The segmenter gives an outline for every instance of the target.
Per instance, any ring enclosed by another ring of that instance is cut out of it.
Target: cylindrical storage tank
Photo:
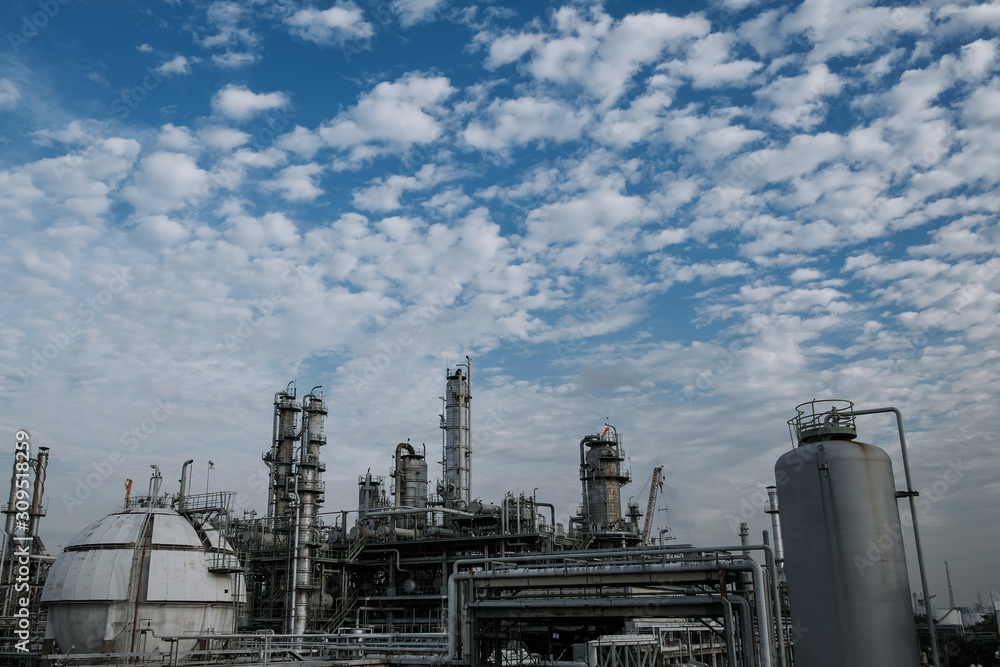
[[[802,629],[794,638],[795,662],[799,667],[909,667],[920,664],[892,466],[888,454],[880,448],[856,441],[850,401],[816,401],[798,406],[799,415],[789,422],[799,446],[780,457],[774,468],[782,519],[785,567],[793,628]]]

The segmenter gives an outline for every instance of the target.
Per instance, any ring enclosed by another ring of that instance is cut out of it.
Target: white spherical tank
[[[197,531],[185,517],[166,508],[135,508],[109,515],[91,525],[71,540],[49,571],[41,601],[47,608],[46,639],[53,640],[60,653],[133,652],[151,653],[170,650],[163,638],[212,632],[225,633],[234,631],[235,601],[242,597],[242,580],[233,572],[238,566],[235,555],[214,530]],[[178,643],[180,651],[195,650],[198,640],[183,640]]]
[[[775,466],[781,520],[796,664],[802,667],[911,667],[920,663],[900,522],[890,457],[883,449],[851,439],[856,435],[849,402],[824,401],[807,404],[812,410],[799,410],[799,416],[791,421],[799,446],[780,457]]]

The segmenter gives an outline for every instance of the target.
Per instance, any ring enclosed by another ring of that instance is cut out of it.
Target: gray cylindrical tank
[[[782,518],[785,565],[794,634],[796,664],[802,667],[910,667],[919,664],[919,657],[892,466],[888,454],[880,448],[853,440],[856,435],[849,401],[816,401],[798,406],[798,416],[789,421],[799,446],[780,457],[774,467]]]
[[[425,456],[415,454],[405,454],[400,458],[397,473],[397,484],[402,484],[401,493],[401,504],[406,507],[425,508],[427,504],[428,469]]]

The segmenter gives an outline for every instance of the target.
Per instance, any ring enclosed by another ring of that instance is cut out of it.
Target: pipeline
[[[28,530],[26,534],[38,543],[39,540],[38,532],[39,522],[43,512],[41,506],[43,500],[48,454],[48,447],[39,447],[36,459],[35,476],[32,501],[30,510]]]
[[[617,566],[599,565],[595,567],[574,567],[550,568],[552,574],[566,575],[571,574],[670,574],[678,572],[696,572],[713,573],[723,571],[751,573],[753,586],[757,593],[754,597],[756,618],[758,626],[757,646],[759,667],[773,667],[771,656],[770,617],[767,608],[763,569],[756,561],[749,560],[742,562],[715,562],[702,564],[683,562]],[[464,562],[460,560],[453,565],[454,570],[448,581],[448,653],[445,661],[457,660],[458,651],[458,634],[460,625],[467,636],[468,619],[460,617],[460,589],[459,582],[480,579],[499,579],[523,577],[532,570],[483,571],[457,572],[457,567]],[[490,561],[494,559],[464,559],[465,565],[472,561]],[[506,564],[519,558],[514,557],[502,559]],[[544,570],[533,569],[536,574],[545,574]],[[525,557],[540,560],[545,558]]]

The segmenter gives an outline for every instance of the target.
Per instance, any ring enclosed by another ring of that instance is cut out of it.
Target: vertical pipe
[[[15,452],[12,475],[10,485],[10,490],[6,521],[5,526],[5,533],[9,536],[13,536],[16,525],[16,519],[17,485],[19,473],[18,468],[19,460],[27,461],[27,457],[23,455],[22,450],[18,449]]]
[[[189,459],[182,465],[182,475],[180,480],[180,491],[178,497],[178,507],[179,511],[183,511],[185,508],[185,501],[187,493],[187,482],[189,474],[189,468],[193,463],[193,459]]]
[[[42,504],[44,492],[48,454],[49,448],[39,446],[36,463],[35,478],[32,502],[29,517],[29,525],[27,535],[33,538],[37,538],[40,518],[42,515]]]
[[[771,516],[772,528],[773,546],[776,564],[780,568],[784,560],[780,526],[780,519],[776,486],[768,486],[766,490],[768,494],[768,503],[764,511]]]
[[[901,413],[896,407],[887,407],[863,410],[851,410],[854,416],[892,412],[895,416],[901,448],[905,480],[907,485],[906,494],[908,498],[911,513],[912,525],[917,556],[920,579],[927,612],[927,620],[931,644],[933,662],[935,667],[940,667],[940,659],[933,615],[931,611],[929,590],[923,556],[914,498],[917,494],[913,489],[906,445],[905,434]]]

